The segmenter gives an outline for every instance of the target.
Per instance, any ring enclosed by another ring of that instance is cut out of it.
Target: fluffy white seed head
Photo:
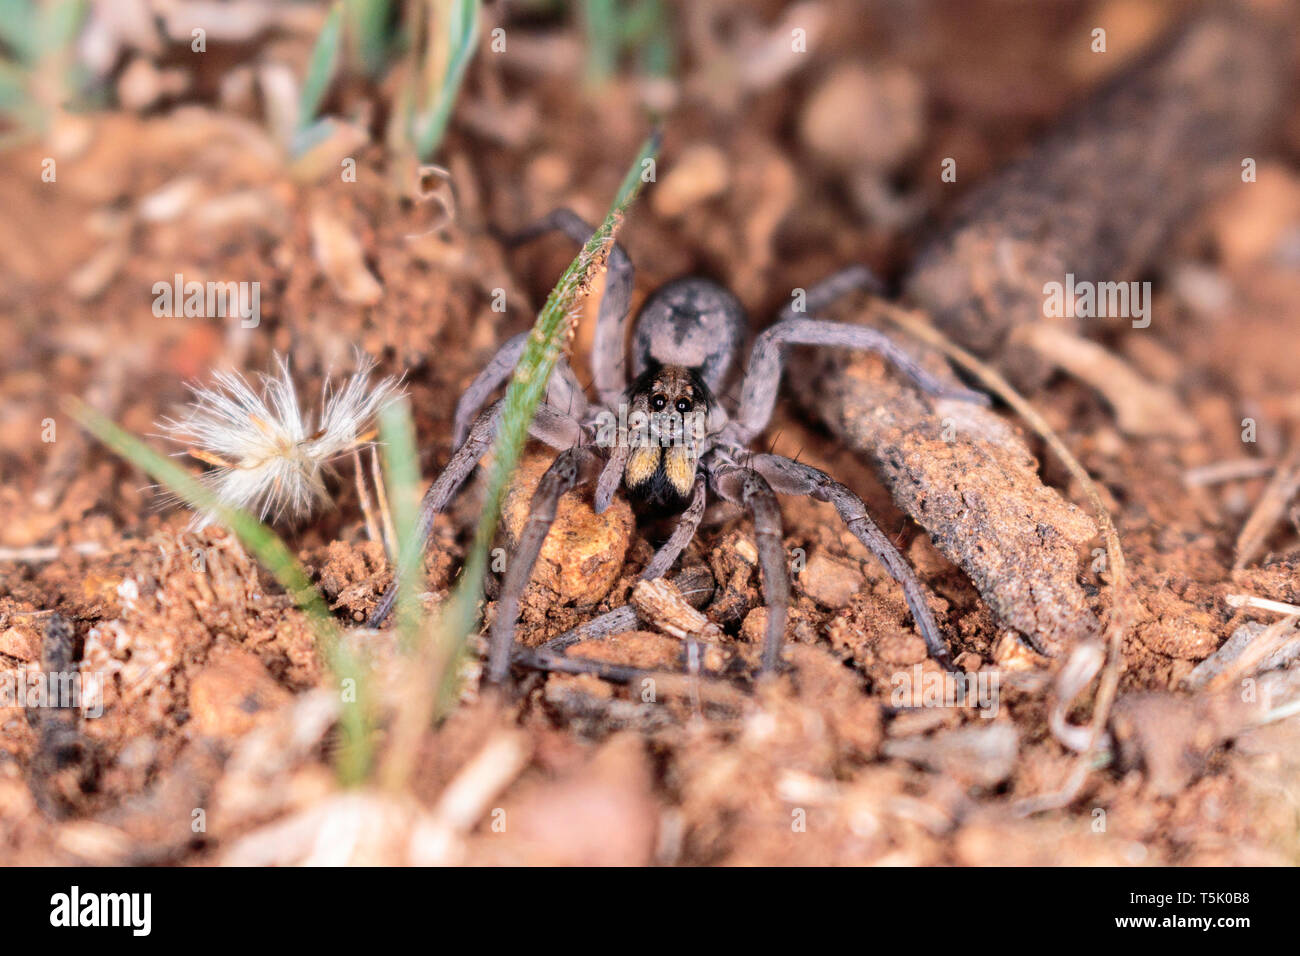
[[[215,466],[199,478],[224,505],[254,513],[261,519],[301,521],[330,499],[322,477],[326,464],[356,447],[365,429],[385,406],[402,396],[398,381],[388,377],[372,383],[373,360],[363,357],[356,371],[340,389],[332,389],[327,379],[323,392],[319,424],[313,428],[303,417],[286,360],[277,357],[277,375],[262,375],[259,395],[238,372],[216,372],[210,386],[190,386],[193,396],[186,413],[179,419],[164,419],[159,425],[169,437],[186,445],[190,454]],[[214,513],[197,514],[189,527],[196,529],[219,520]]]

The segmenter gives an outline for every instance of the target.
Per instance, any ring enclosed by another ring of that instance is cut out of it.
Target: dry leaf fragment
[[[374,305],[382,295],[382,286],[366,266],[362,245],[351,230],[338,218],[317,208],[312,212],[310,222],[313,245],[313,253],[322,272],[329,280],[342,300],[353,305]]]
[[[1266,540],[1286,512],[1287,506],[1300,488],[1300,444],[1297,444],[1282,464],[1278,467],[1256,506],[1243,526],[1236,543],[1234,570],[1244,568],[1262,548]]]
[[[631,594],[631,601],[642,618],[653,623],[657,628],[678,639],[695,638],[716,642],[722,635],[721,629],[688,603],[676,586],[666,578],[639,581]]]
[[[1012,338],[1029,344],[1039,355],[1097,390],[1114,410],[1120,429],[1131,436],[1170,436],[1182,439],[1194,438],[1197,430],[1194,418],[1169,390],[1140,375],[1131,365],[1104,347],[1057,325],[1040,323],[1023,326]]]

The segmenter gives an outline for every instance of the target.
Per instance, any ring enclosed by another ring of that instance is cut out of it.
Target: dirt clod
[[[259,660],[249,652],[236,648],[224,646],[214,649],[205,667],[192,681],[189,692],[189,707],[194,728],[199,733],[221,738],[238,737],[258,724],[277,709],[290,701],[292,695],[273,680]]]
[[[607,594],[620,574],[634,524],[631,506],[623,498],[616,498],[604,514],[598,516],[590,506],[590,489],[576,489],[561,497],[555,519],[544,543],[532,579],[558,595],[563,604],[594,605]],[[531,455],[523,460],[512,482],[503,506],[503,525],[512,540],[517,540],[530,513],[532,495],[550,463],[547,457]]]
[[[864,582],[865,578],[857,567],[831,558],[819,552],[809,558],[806,566],[797,578],[798,586],[803,592],[823,606],[833,610],[846,605]]]

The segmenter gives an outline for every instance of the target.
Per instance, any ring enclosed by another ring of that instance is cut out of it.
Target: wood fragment
[[[1214,194],[1238,182],[1241,158],[1258,154],[1277,125],[1287,33],[1260,17],[1222,8],[1180,27],[1068,116],[1023,159],[972,192],[961,202],[952,222],[922,250],[905,286],[908,297],[931,313],[936,326],[975,354],[995,360],[1022,388],[1040,383],[1052,364],[1008,338],[1017,327],[1051,320],[1077,332],[1081,320],[1044,317],[1044,285],[1074,275],[1079,282],[1131,281],[1159,254],[1176,228]]]
[[[1068,806],[1083,788],[1105,736],[1105,730],[1118,690],[1124,635],[1132,619],[1132,598],[1127,579],[1126,564],[1116,529],[1095,482],[1038,412],[994,369],[954,343],[915,313],[892,305],[877,304],[892,321],[908,330],[912,335],[969,371],[985,387],[1008,403],[1052,449],[1083,488],[1095,511],[1108,557],[1112,602],[1105,633],[1106,660],[1088,729],[1088,743],[1078,758],[1065,784],[1055,792],[1024,799],[1016,805],[1015,812],[1020,816]],[[1093,656],[1097,639],[1089,637],[1075,645],[1072,657]],[[948,477],[955,489],[964,481],[959,473]],[[941,368],[936,354],[933,358],[936,371]],[[1067,672],[1074,669],[1067,663]]]
[[[1272,474],[1275,469],[1274,463],[1258,458],[1242,458],[1213,463],[1189,469],[1183,473],[1183,482],[1188,487],[1204,487],[1231,481],[1264,477]]]
[[[46,623],[42,645],[40,678],[44,686],[39,703],[26,710],[28,722],[37,735],[37,747],[30,764],[30,786],[38,806],[48,815],[58,818],[68,812],[79,788],[87,781],[89,748],[81,733],[81,674],[73,660],[75,635],[72,625],[63,615],[55,613]]]
[[[488,809],[491,803],[523,770],[531,756],[531,740],[522,731],[502,730],[494,734],[484,745],[477,755],[462,767],[440,796],[433,812],[434,817],[455,832],[467,832]]]
[[[977,724],[939,731],[932,735],[886,740],[881,747],[885,756],[906,760],[936,772],[942,773],[974,786],[992,788],[1008,778],[1014,771],[1019,749],[1019,731],[1011,722],[977,722]]]
[[[695,638],[712,642],[721,640],[722,630],[691,605],[672,582],[664,578],[639,581],[631,594],[631,602],[640,616],[658,629],[678,639]]]
[[[82,556],[95,556],[105,552],[104,546],[96,542],[78,542],[67,545],[33,546],[12,548],[0,548],[0,562],[7,561],[19,563],[43,563],[57,560],[62,553],[70,551]]]
[[[1124,637],[1133,618],[1133,595],[1128,582],[1126,561],[1114,522],[1095,482],[1039,413],[996,371],[950,341],[939,332],[904,310],[890,309],[892,319],[969,371],[988,389],[1008,403],[1029,425],[1058,457],[1086,494],[1094,510],[1106,548],[1111,586],[1111,606],[1105,632],[1105,666],[1102,672],[1088,728],[1088,740],[1065,783],[1058,791],[1022,800],[1014,809],[1021,815],[1067,806],[1077,797],[1093,768],[1106,736],[1106,730],[1118,693]],[[1077,661],[1079,670],[1085,670],[1087,661],[1097,652],[1096,640],[1089,638],[1076,646],[1063,672],[1072,672]],[[1077,695],[1058,685],[1055,692],[1059,699],[1074,699]]]
[[[1286,615],[1295,615],[1300,614],[1300,606],[1284,602],[1259,597],[1254,595],[1242,594],[1233,594],[1226,596],[1225,601],[1229,606],[1239,608],[1246,607],[1270,611]]]
[[[1288,506],[1300,488],[1300,441],[1292,449],[1284,462],[1279,465],[1254,508],[1244,524],[1237,540],[1235,549],[1234,570],[1241,570],[1262,550],[1267,539],[1286,514]]]
[[[1270,625],[1251,638],[1241,652],[1220,671],[1207,679],[1205,685],[1208,690],[1220,690],[1242,677],[1252,674],[1266,661],[1300,639],[1297,626],[1300,622],[1300,616],[1292,615]]]
[[[1225,687],[1236,679],[1287,666],[1300,654],[1300,633],[1290,621],[1295,621],[1300,613],[1300,608],[1295,608],[1290,618],[1268,625],[1253,621],[1241,625],[1218,650],[1201,662],[1183,679],[1182,686],[1195,691],[1210,686]]]
[[[929,533],[936,548],[968,574],[1000,624],[1024,634],[1036,650],[1051,657],[1101,631],[1079,580],[1078,547],[1097,536],[1097,526],[1088,516],[1039,479],[1037,462],[1015,432],[994,411],[958,401],[934,399],[905,383],[874,356],[847,356],[824,353],[812,356],[796,380],[817,384],[797,394],[809,411],[819,415],[851,448],[870,456],[898,505]],[[938,351],[912,342],[905,348],[932,373],[956,381]],[[872,312],[904,324],[911,318],[919,328],[926,323],[906,311],[878,302]]]
[[[748,692],[732,685],[727,675],[702,670],[692,675],[640,668],[586,658],[569,657],[540,649],[521,648],[516,650],[512,660],[515,665],[550,673],[581,674],[592,674],[611,683],[630,684],[653,681],[658,697],[673,696],[691,699],[697,697],[705,703],[742,707],[751,702]]]
[[[1141,437],[1166,435],[1182,439],[1194,439],[1198,430],[1193,416],[1169,389],[1147,379],[1122,358],[1101,345],[1056,325],[1036,323],[1019,330],[1014,340],[1026,343],[1038,354],[1098,391],[1114,411],[1117,425],[1127,435]]]
[[[1035,152],[967,199],[955,222],[922,252],[906,284],[906,294],[934,315],[936,329],[917,316],[895,309],[923,340],[975,372],[986,386],[1000,377],[954,343],[991,357],[1021,384],[1040,384],[1053,366],[1030,349],[1008,342],[1015,329],[1044,319],[1044,285],[1073,274],[1086,281],[1117,281],[1132,277],[1149,262],[1179,222],[1203,204],[1218,184],[1226,184],[1245,144],[1256,144],[1277,106],[1281,54],[1277,31],[1257,19],[1219,11],[1183,27],[1064,122]],[[1002,528],[1025,528],[1024,513],[996,515],[1001,498],[984,493],[1005,481],[1017,456],[1006,441],[993,440],[993,422],[979,423],[980,412],[941,410],[914,391],[889,382],[880,370],[826,359],[806,369],[805,380],[821,385],[804,402],[845,439],[874,458],[897,501],[928,531],[937,546],[966,570],[999,620],[1035,638],[1040,649],[1059,650],[1062,623],[1075,638],[1075,654],[1091,653],[1095,637],[1074,576],[1076,563],[1059,544],[1060,562],[1049,567],[1038,560],[1019,570],[997,556],[1024,546],[1035,560],[1044,557],[1044,543]],[[1090,722],[1088,743],[1060,790],[1019,802],[1018,814],[1068,805],[1080,793],[1100,747],[1118,690],[1123,635],[1131,615],[1123,562],[1114,528],[1092,480],[1037,413],[1002,379],[998,389],[1059,454],[1094,502],[1109,557],[1113,601],[1106,633],[1107,657]],[[974,440],[956,456],[931,440],[946,415]],[[1031,459],[1018,483],[1021,496],[1040,487]],[[1047,601],[1028,581],[1035,571],[1050,585]],[[1047,605],[1047,628],[1024,614]],[[949,499],[935,517],[932,494]],[[941,466],[924,452],[947,459]]]
[[[599,639],[636,629],[638,621],[637,608],[629,603],[604,613],[545,642],[540,648],[547,651],[559,652],[583,641]],[[672,579],[677,592],[693,607],[700,607],[714,595],[714,580],[707,568],[691,567],[680,572]]]

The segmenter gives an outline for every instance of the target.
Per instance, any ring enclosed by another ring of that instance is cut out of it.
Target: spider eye
[[[679,399],[676,403],[675,407],[677,411],[682,414],[689,412],[691,407],[690,402],[684,399]]]
[[[652,400],[652,405],[655,410],[661,410],[667,405],[667,399],[661,395],[655,395]]]

